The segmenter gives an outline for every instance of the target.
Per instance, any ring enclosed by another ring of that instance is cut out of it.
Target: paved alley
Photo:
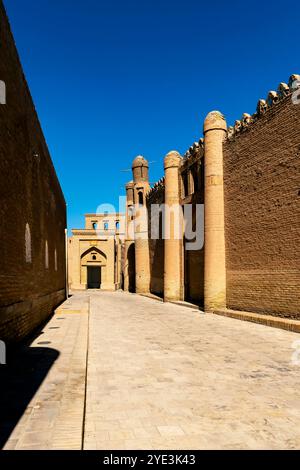
[[[27,358],[27,364],[12,364],[8,369],[5,388],[1,392],[2,405],[5,415],[1,414],[2,443],[5,449],[255,449],[300,448],[300,367],[291,363],[294,341],[300,337],[295,333],[209,314],[205,315],[196,310],[127,293],[90,291],[75,294],[61,306],[40,334],[19,358]]]
[[[84,445],[85,449],[253,449],[300,448],[300,367],[291,365],[292,343],[300,336],[294,333],[213,315],[205,315],[196,310],[171,304],[166,304],[147,298],[131,294],[99,292],[91,295],[86,417],[85,422]]]

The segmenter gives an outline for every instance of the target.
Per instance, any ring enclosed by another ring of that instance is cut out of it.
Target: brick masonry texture
[[[268,313],[279,316],[300,319],[300,302],[299,298],[300,286],[300,229],[300,105],[293,105],[289,96],[270,109],[246,130],[231,140],[225,142],[224,149],[225,226],[227,277],[227,308],[262,313]]]
[[[160,220],[159,239],[151,239],[151,208],[153,204],[165,204],[165,191],[164,184],[162,184],[152,190],[147,198],[149,239],[150,269],[151,276],[150,287],[150,292],[163,298],[164,288],[164,242],[162,235],[163,218],[161,213]],[[197,152],[191,162],[183,164],[179,171],[180,192],[182,196],[180,199],[180,205],[191,204],[193,208],[193,231],[196,228],[195,213],[196,204],[203,204],[204,200],[204,182],[203,165],[201,165],[201,159],[203,156],[201,152]],[[183,249],[183,260],[181,268],[181,275],[184,285],[184,299],[193,302],[202,306],[204,297],[204,249],[198,250],[189,250]],[[183,175],[188,172],[193,174],[193,189],[189,188],[187,196],[184,193]],[[190,243],[195,240],[189,240]],[[185,246],[185,240],[182,245]]]
[[[0,0],[0,79],[6,83],[7,95],[7,105],[0,105],[0,242],[1,246],[0,267],[0,338],[8,342],[19,340],[27,335],[40,324],[65,297],[65,245],[66,209],[64,197],[53,166],[18,56],[3,5]],[[32,262],[26,262],[25,235],[27,223],[30,227]],[[46,266],[46,240],[48,245],[49,259],[49,267]],[[55,249],[57,254],[57,264],[55,260]]]
[[[204,204],[204,175],[203,154],[200,149],[191,159],[191,162],[187,161],[183,164],[180,170],[181,192],[183,197],[181,200],[181,205],[192,204],[192,228],[195,233],[196,228],[199,223],[195,218],[196,214],[196,204]],[[183,270],[184,282],[185,300],[190,301],[201,306],[202,307],[204,303],[204,247],[200,250],[186,250],[186,240],[184,246],[184,265]],[[190,187],[187,194],[185,194],[186,190],[184,186],[185,174],[193,181],[192,188]],[[195,240],[189,240],[189,242],[193,242]]]
[[[164,204],[165,192],[163,186],[151,194],[147,201],[148,215],[149,244],[150,272],[150,293],[163,297],[164,287],[164,241],[162,237],[162,213],[160,215],[159,239],[151,239],[151,208],[152,204]]]

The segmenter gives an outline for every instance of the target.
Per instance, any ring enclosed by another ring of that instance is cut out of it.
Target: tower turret
[[[133,161],[132,165],[132,169],[134,181],[135,183],[144,182],[148,182],[149,180],[149,165],[147,160],[142,156],[137,156]]]

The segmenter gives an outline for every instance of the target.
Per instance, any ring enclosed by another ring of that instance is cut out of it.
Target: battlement
[[[289,79],[288,84],[281,82],[278,87],[276,91],[271,90],[268,94],[266,99],[260,99],[257,104],[256,112],[252,115],[247,113],[243,113],[241,120],[236,120],[234,126],[230,126],[228,129],[227,136],[229,140],[234,138],[241,133],[247,130],[247,129],[264,115],[272,108],[277,105],[284,100],[291,99],[292,95],[300,88],[300,75],[296,74],[292,74]]]
[[[151,188],[149,190],[146,195],[146,197],[148,201],[154,197],[154,195],[157,195],[163,191],[164,191],[165,185],[165,177],[162,177],[160,180],[153,184]]]
[[[196,142],[191,146],[190,146],[188,150],[183,156],[183,165],[187,160],[191,160],[194,158],[200,157],[201,159],[204,155],[204,139],[202,138],[200,138],[198,142]]]

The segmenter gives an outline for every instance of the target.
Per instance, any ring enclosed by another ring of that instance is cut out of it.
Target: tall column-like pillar
[[[147,161],[143,156],[139,156],[134,159],[132,166],[134,185],[134,192],[135,212],[134,216],[135,224],[135,232],[134,236],[135,240],[135,257],[136,293],[150,293],[150,260],[149,251],[148,228],[148,217],[146,201],[146,194],[150,187],[149,182],[149,166]]]
[[[124,286],[124,291],[130,291],[130,269],[134,269],[135,267],[129,265],[130,259],[129,261],[128,254],[131,246],[134,242],[134,220],[133,222],[134,216],[134,185],[133,180],[126,185],[126,204],[125,237],[125,242],[123,266]]]
[[[227,128],[226,122],[224,117],[219,111],[213,111],[207,115],[204,125],[204,134],[205,154],[204,158],[205,172],[205,243],[204,247],[205,251],[204,284],[204,305],[205,311],[212,311],[226,308],[226,275],[225,252],[224,211],[224,194],[223,171],[223,143],[225,139]]]
[[[180,205],[180,190],[179,169],[182,158],[178,152],[173,151],[168,153],[164,160],[165,178],[165,200],[164,229],[164,301],[174,301],[183,300],[184,296],[183,269],[183,226],[182,209]]]
[[[137,228],[135,236],[135,250],[136,272],[136,293],[140,294],[149,293],[150,291],[150,268],[149,249],[148,232],[148,228],[144,226],[145,227]]]

